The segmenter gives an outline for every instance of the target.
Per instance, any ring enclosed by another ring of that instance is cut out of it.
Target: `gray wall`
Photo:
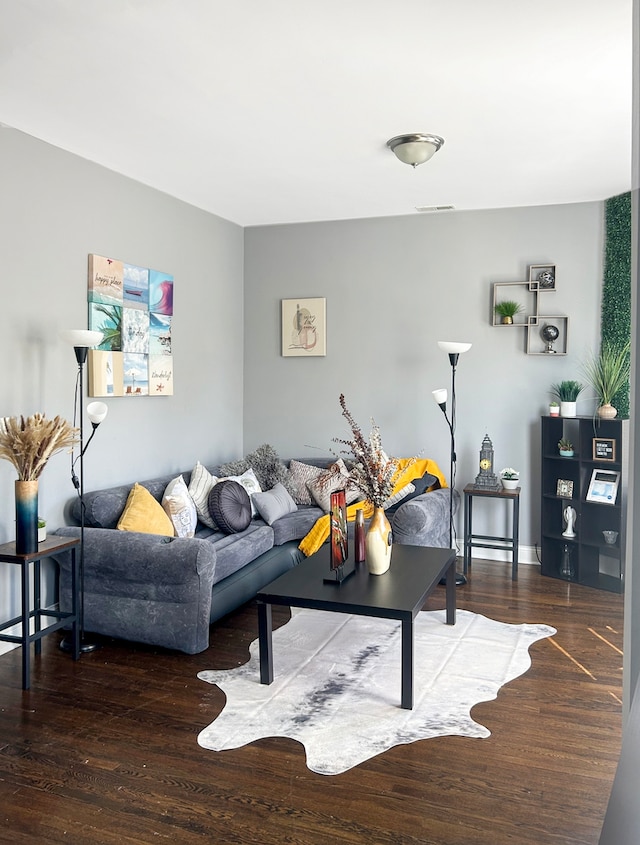
[[[337,400],[342,391],[364,430],[372,415],[380,426],[386,450],[400,456],[418,453],[436,460],[448,474],[449,460],[448,430],[430,391],[451,385],[448,357],[438,350],[436,340],[472,341],[474,347],[460,358],[457,375],[458,411],[457,448],[459,489],[476,477],[481,440],[487,431],[494,442],[497,469],[510,465],[521,470],[522,489],[521,541],[532,546],[539,540],[539,415],[547,411],[550,384],[561,379],[579,377],[579,366],[588,348],[598,346],[602,275],[603,203],[582,204],[252,228],[245,232],[245,450],[270,441],[282,455],[309,455],[317,448],[326,454],[334,438],[348,435]],[[524,328],[491,327],[491,283],[526,280],[529,264],[546,262],[557,264],[557,291],[545,294],[544,314],[570,314],[569,354],[565,356],[526,356]],[[282,358],[280,352],[280,299],[300,297],[327,297],[327,355],[323,358]],[[507,516],[498,507],[477,508],[473,512],[491,533],[499,533]],[[591,413],[595,402],[586,394],[578,404],[578,413]]]
[[[87,255],[92,252],[172,273],[175,279],[173,338],[175,391],[174,397],[108,400],[109,412],[85,458],[85,486],[87,490],[189,468],[198,460],[210,462],[236,457],[242,452],[243,304],[243,230],[235,225],[11,129],[0,128],[0,228],[2,243],[2,308],[0,312],[0,416],[43,412],[71,419],[77,367],[73,350],[57,338],[60,329],[87,327]],[[54,456],[41,477],[38,508],[53,528],[63,522],[63,504],[73,497],[68,455]],[[0,460],[0,543],[14,538],[14,469]],[[18,567],[0,566],[0,615],[4,620],[17,614]]]

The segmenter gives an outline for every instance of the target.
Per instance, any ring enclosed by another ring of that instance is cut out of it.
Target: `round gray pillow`
[[[245,488],[236,481],[224,480],[215,484],[209,493],[208,502],[209,512],[221,530],[229,534],[241,532],[247,528],[251,521],[251,504],[249,495]]]

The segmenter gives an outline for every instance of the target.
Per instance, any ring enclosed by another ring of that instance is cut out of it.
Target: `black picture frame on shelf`
[[[573,498],[573,493],[574,483],[572,480],[558,479],[557,481],[557,485],[556,496],[564,498]]]
[[[593,446],[592,451],[592,457],[594,461],[607,462],[615,462],[616,458],[616,442],[614,438],[610,438],[594,437],[592,441]]]
[[[620,472],[611,470],[601,469],[593,469],[591,478],[586,496],[586,501],[607,505],[615,505],[616,501],[620,477]]]

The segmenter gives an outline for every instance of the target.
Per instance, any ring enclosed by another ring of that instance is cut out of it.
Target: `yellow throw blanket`
[[[398,470],[392,494],[396,493],[413,480],[421,477],[426,473],[432,474],[438,479],[440,487],[444,488],[448,486],[445,478],[435,461],[428,459],[419,459],[410,464],[411,458],[398,459]],[[299,544],[299,548],[305,556],[309,556],[316,552],[329,537],[330,527],[330,514],[325,514],[316,521],[312,528]],[[347,507],[347,521],[354,521],[358,510],[363,508],[365,518],[370,518],[373,514],[373,506],[367,501],[359,501]],[[434,489],[437,485],[433,485],[429,490]]]

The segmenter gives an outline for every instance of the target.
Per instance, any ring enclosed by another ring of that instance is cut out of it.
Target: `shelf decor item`
[[[573,457],[574,453],[573,445],[571,441],[563,437],[558,443],[558,447],[560,456],[565,457]]]
[[[46,527],[46,520],[38,516],[37,522],[38,534],[38,543],[45,542],[47,534]]]
[[[558,497],[565,498],[573,498],[573,490],[574,484],[572,480],[558,479],[557,483],[556,494]]]
[[[549,405],[549,415],[554,417],[558,417],[560,413],[560,407],[558,402],[552,401]]]
[[[600,419],[614,419],[618,413],[612,403],[616,395],[626,388],[628,392],[630,373],[630,345],[627,341],[620,349],[606,342],[602,345],[598,356],[592,353],[583,365],[583,369],[585,377],[595,392],[599,405],[596,412]]]
[[[605,462],[616,462],[616,442],[614,438],[606,438],[596,437],[592,439],[593,447],[592,456],[594,461]]]
[[[502,486],[505,490],[515,490],[519,485],[519,473],[520,472],[510,467],[500,470],[500,479]]]
[[[523,308],[519,303],[513,300],[504,300],[494,305],[495,314],[501,317],[501,322],[508,325],[513,323],[513,317],[522,312]]]
[[[43,414],[37,413],[29,417],[0,417],[0,458],[9,461],[19,474],[15,484],[16,535],[16,553],[21,554],[30,554],[37,551],[38,543],[38,480],[51,456],[62,450],[70,450],[77,439],[77,430],[66,421],[58,416],[48,421]]]
[[[618,532],[613,530],[604,530],[602,531],[605,542],[609,545],[615,545],[618,536]]]
[[[616,502],[620,476],[619,472],[610,470],[594,469],[590,481],[586,496],[586,501],[610,505],[614,505]]]
[[[578,396],[584,389],[584,385],[575,380],[564,380],[558,383],[554,383],[551,387],[551,391],[553,396],[560,400],[560,414],[562,417],[569,418],[576,416],[576,405]]]
[[[574,530],[574,526],[576,518],[576,512],[574,508],[568,505],[563,511],[563,516],[566,526],[565,530],[562,532],[562,536],[566,538],[573,539],[577,536]]]

